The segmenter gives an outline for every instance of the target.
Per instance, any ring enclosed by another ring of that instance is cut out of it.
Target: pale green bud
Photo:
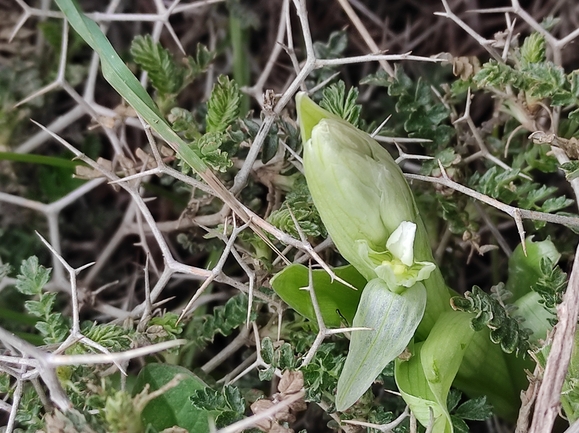
[[[320,215],[338,250],[368,280],[377,278],[374,267],[368,264],[366,257],[361,257],[357,241],[361,240],[367,242],[369,250],[381,252],[385,250],[387,240],[403,221],[416,222],[418,214],[410,189],[401,171],[388,152],[367,134],[322,109],[303,94],[298,94],[297,99],[299,119],[304,140],[304,170],[310,192]],[[424,260],[428,257],[417,257]]]

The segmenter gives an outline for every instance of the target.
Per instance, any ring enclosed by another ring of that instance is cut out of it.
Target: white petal
[[[407,266],[411,266],[413,264],[414,258],[413,250],[416,231],[416,224],[408,221],[403,221],[390,236],[387,242],[386,246],[389,251],[404,264]]]

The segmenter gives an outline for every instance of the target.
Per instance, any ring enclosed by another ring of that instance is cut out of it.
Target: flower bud
[[[319,107],[304,94],[297,94],[298,113],[304,141],[304,170],[309,189],[317,209],[338,250],[368,281],[377,278],[376,273],[365,257],[361,257],[357,241],[361,240],[367,243],[369,250],[384,251],[388,238],[403,221],[417,221],[418,213],[411,191],[400,169],[387,151],[368,135]],[[429,255],[416,254],[419,260],[428,260]],[[424,241],[418,248],[429,247],[425,235]]]
[[[450,310],[449,301],[450,297],[439,270],[435,267],[426,231],[417,209],[412,193],[400,169],[388,152],[367,134],[315,104],[304,94],[297,94],[297,106],[304,148],[303,156],[305,176],[314,203],[327,230],[339,251],[367,280],[353,323],[354,327],[363,327],[369,329],[352,333],[349,353],[338,383],[336,401],[337,409],[343,411],[353,404],[369,387],[386,365],[401,353],[414,336],[424,339],[441,313]]]

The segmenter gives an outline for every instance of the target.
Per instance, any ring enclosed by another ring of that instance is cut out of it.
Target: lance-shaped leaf
[[[440,406],[426,379],[422,365],[421,358],[421,350],[424,342],[413,345],[409,348],[413,356],[407,361],[396,360],[395,375],[397,384],[402,396],[416,418],[422,424],[428,426],[432,423],[432,433],[448,433],[452,432],[452,426],[447,409]]]
[[[345,319],[348,325],[352,323],[366,281],[353,266],[349,265],[332,269],[336,275],[359,290],[354,290],[337,281],[332,279],[326,271],[321,269],[312,270],[312,283],[321,314],[326,326],[333,327],[339,327]],[[287,267],[282,271],[275,275],[271,282],[274,291],[291,307],[303,316],[317,324],[317,320],[309,291],[305,290],[309,283],[309,271],[307,267],[299,264],[294,264]]]
[[[520,400],[519,393],[528,386],[528,381],[523,369],[532,370],[534,366],[530,362],[512,354],[505,354],[498,345],[491,342],[488,328],[474,333],[462,359],[461,365],[452,385],[472,398],[485,395],[494,408],[494,412],[502,418],[515,421],[517,417]],[[511,365],[510,360],[519,361]]]
[[[447,399],[450,388],[461,364],[465,352],[475,332],[469,325],[472,318],[470,314],[459,312],[449,312],[440,316],[425,342],[415,345],[415,351],[409,361],[397,360],[396,364],[395,375],[398,386],[405,400],[421,424],[428,426],[431,421],[431,410],[434,424],[433,433],[452,433],[453,428],[447,406]]]
[[[336,406],[337,410],[342,411],[354,404],[371,385],[375,379],[386,366],[405,349],[412,337],[423,315],[426,302],[426,289],[420,281],[400,294],[388,290],[385,282],[379,279],[374,279],[368,283],[364,289],[353,323],[354,327],[367,327],[371,330],[354,331],[352,334],[349,352],[337,386]]]

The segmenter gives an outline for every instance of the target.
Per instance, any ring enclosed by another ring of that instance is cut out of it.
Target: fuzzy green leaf
[[[218,333],[226,336],[230,335],[233,330],[244,324],[247,318],[248,300],[247,295],[241,293],[230,298],[225,305],[221,305],[214,308],[213,313],[200,316],[195,316],[190,324],[187,328],[186,338],[190,339],[196,346],[202,346],[208,342],[212,342],[214,338]],[[253,311],[250,320],[255,320],[256,315]]]
[[[575,160],[572,160],[561,165],[561,169],[565,172],[565,176],[568,181],[570,181],[579,177],[579,161]]]
[[[197,46],[195,57],[188,57],[188,63],[191,70],[191,74],[193,79],[202,73],[206,71],[210,64],[213,60],[216,54],[210,51],[209,51],[205,45],[198,43]]]
[[[122,326],[110,324],[102,324],[96,325],[92,322],[85,322],[82,327],[83,335],[106,348],[114,352],[130,349],[131,343],[131,332],[127,329],[123,328]]]
[[[542,257],[540,264],[540,275],[536,283],[530,287],[542,296],[542,301],[547,309],[552,309],[562,302],[562,298],[567,286],[567,275],[556,263],[545,257]]]
[[[464,297],[454,297],[450,300],[453,309],[476,314],[470,323],[473,329],[479,331],[486,327],[490,329],[490,337],[494,344],[499,344],[504,352],[509,353],[515,352],[524,356],[530,347],[529,338],[530,331],[520,325],[519,320],[511,316],[500,298],[500,294],[504,286],[502,283],[494,287],[495,295],[494,297],[484,292],[477,286],[473,286],[472,292],[465,292]]]
[[[217,391],[210,388],[199,389],[195,391],[190,395],[189,399],[193,407],[210,413],[216,420],[217,427],[221,428],[239,420],[244,417],[245,405],[245,401],[237,387],[226,386],[222,389]]]
[[[311,362],[306,366],[300,369],[303,373],[306,392],[306,400],[318,402],[329,392],[334,392],[340,372],[342,369],[344,360],[343,351],[343,347],[338,347],[333,343],[324,343],[319,349]]]
[[[334,32],[331,33],[327,43],[318,42],[314,42],[314,49],[316,56],[316,58],[325,59],[337,58],[341,56],[347,45],[347,37],[346,32],[342,31]]]
[[[48,344],[56,344],[64,341],[70,329],[67,318],[66,320],[61,313],[52,313],[42,321],[36,323],[35,327],[41,334],[45,343]]]
[[[300,177],[294,183],[291,191],[287,194],[284,202],[281,207],[269,216],[268,221],[285,232],[295,237],[300,237],[294,221],[294,217],[302,231],[306,236],[317,237],[326,237],[327,233],[315,206],[304,178]]]
[[[521,55],[521,59],[524,64],[544,62],[546,58],[546,43],[545,39],[540,33],[534,32],[525,39],[523,44],[520,49]]]
[[[43,288],[48,282],[50,278],[51,269],[40,265],[37,256],[32,256],[23,261],[20,267],[20,272],[17,277],[16,288],[20,293],[31,296],[41,294]]]
[[[233,161],[229,157],[228,153],[221,150],[221,148],[224,144],[226,137],[222,132],[216,131],[208,132],[195,141],[195,142],[190,146],[195,149],[205,163],[214,169],[223,172],[233,165]]]
[[[338,116],[355,126],[358,127],[360,122],[361,105],[356,104],[359,92],[355,87],[351,87],[346,94],[344,82],[341,80],[336,83],[329,86],[323,92],[323,98],[320,104],[321,107]]]
[[[147,72],[153,86],[158,92],[165,95],[176,94],[182,87],[184,83],[185,71],[183,67],[177,64],[169,51],[162,47],[160,43],[154,41],[150,35],[144,36],[136,36],[132,42],[130,51],[135,61],[141,68]]]
[[[171,124],[172,129],[176,132],[180,133],[185,139],[190,140],[198,139],[201,135],[199,131],[199,128],[195,121],[192,113],[188,110],[179,107],[175,107],[171,109],[168,119]]]
[[[206,132],[222,132],[239,116],[241,100],[241,95],[237,83],[226,76],[220,75],[212,90],[210,98],[207,104],[207,110],[206,121],[207,125]]]
[[[52,314],[52,311],[57,294],[53,292],[47,293],[41,295],[38,300],[29,300],[25,302],[25,307],[28,313],[34,316],[41,318],[45,318]]]
[[[166,312],[161,316],[157,316],[152,318],[149,323],[149,326],[160,326],[165,334],[165,339],[176,339],[183,331],[183,323],[179,321],[179,316],[172,312]]]
[[[261,355],[264,362],[268,364],[272,364],[274,359],[274,349],[272,340],[268,337],[266,337],[262,340],[261,345]]]

